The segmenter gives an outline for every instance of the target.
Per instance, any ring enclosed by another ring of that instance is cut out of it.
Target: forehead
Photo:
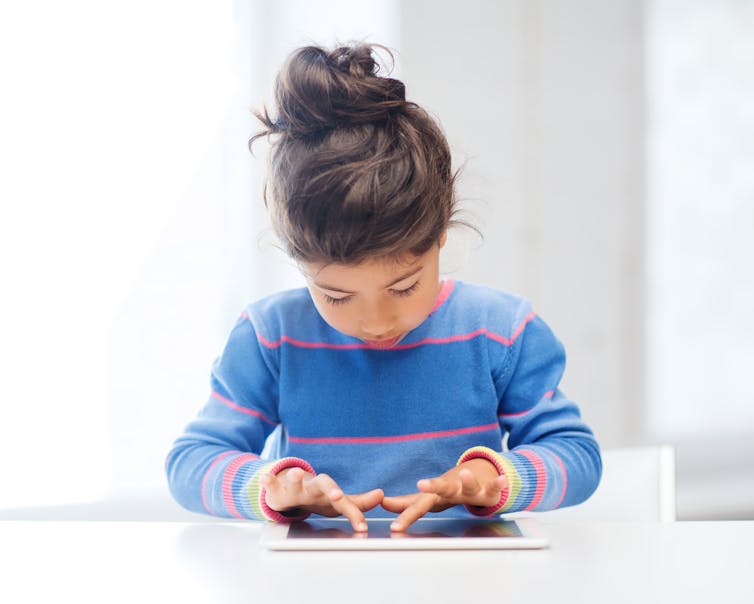
[[[373,259],[356,264],[326,263],[301,263],[305,276],[316,284],[343,287],[372,286],[377,287],[387,284],[404,275],[409,275],[420,269],[426,259],[424,255],[420,256],[404,255],[405,256]]]

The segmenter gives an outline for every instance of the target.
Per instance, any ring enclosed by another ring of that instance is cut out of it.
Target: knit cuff
[[[457,463],[459,465],[474,458],[481,458],[490,461],[496,468],[499,474],[508,477],[509,483],[501,492],[500,499],[497,504],[488,507],[465,505],[466,509],[471,513],[478,516],[491,516],[508,510],[513,504],[521,488],[521,479],[512,462],[499,453],[487,447],[478,446],[470,448],[462,454]]]
[[[266,501],[266,490],[259,482],[261,477],[268,472],[275,475],[288,468],[298,467],[311,474],[316,473],[310,464],[303,459],[292,457],[287,457],[261,467],[248,485],[247,492],[250,504],[259,517],[276,522],[289,522],[302,520],[308,517],[311,513],[294,510],[283,512],[276,511],[269,507]]]

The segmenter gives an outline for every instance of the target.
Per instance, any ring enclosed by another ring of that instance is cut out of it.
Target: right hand
[[[362,532],[368,531],[364,513],[380,504],[384,497],[383,490],[377,489],[360,494],[346,495],[328,474],[312,475],[300,468],[295,467],[282,470],[276,475],[268,473],[261,477],[260,482],[266,491],[266,503],[271,509],[281,512],[297,509],[329,517],[344,515],[351,523],[355,532]]]

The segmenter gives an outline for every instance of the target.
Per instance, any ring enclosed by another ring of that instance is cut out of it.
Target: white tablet
[[[535,549],[547,547],[548,541],[537,522],[531,519],[506,520],[500,517],[490,518],[422,518],[409,527],[406,532],[391,532],[390,525],[393,519],[368,519],[368,533],[354,533],[349,521],[344,518],[331,519],[319,518],[287,524],[283,523],[271,523],[264,526],[260,542],[263,547],[274,550],[356,550],[443,549]]]

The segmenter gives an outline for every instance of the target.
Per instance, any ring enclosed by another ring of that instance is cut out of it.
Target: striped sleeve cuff
[[[306,512],[298,512],[294,510],[284,513],[271,509],[266,502],[266,489],[260,485],[260,478],[268,473],[275,475],[287,468],[298,467],[311,474],[316,473],[310,464],[303,459],[292,457],[288,457],[268,463],[260,468],[248,483],[247,494],[250,505],[257,516],[275,522],[291,522],[307,518],[310,514]]]
[[[522,485],[520,475],[511,461],[502,454],[487,447],[478,446],[470,448],[462,454],[457,463],[459,465],[474,458],[482,458],[491,462],[497,469],[499,474],[507,476],[510,484],[502,490],[500,499],[497,504],[487,507],[465,505],[470,513],[479,516],[489,516],[508,511],[514,506]]]

